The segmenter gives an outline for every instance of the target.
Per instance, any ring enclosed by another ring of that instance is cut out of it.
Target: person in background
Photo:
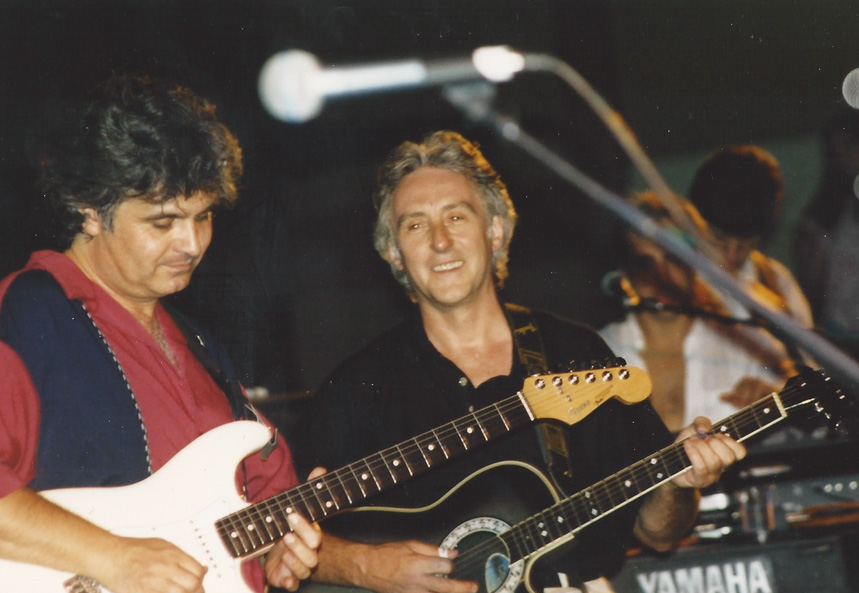
[[[771,234],[783,200],[783,182],[781,170],[777,161],[771,154],[759,146],[747,144],[726,146],[717,150],[704,159],[696,171],[688,191],[688,198],[707,223],[709,234],[722,256],[724,269],[731,274],[757,298],[779,311],[792,317],[805,328],[813,328],[813,319],[808,300],[794,277],[784,264],[762,253],[759,248]],[[748,318],[751,313],[732,297],[713,287],[729,311],[737,317]]]
[[[43,158],[42,190],[49,204],[57,249],[33,252],[26,267],[0,282],[0,373],[3,377],[0,401],[0,557],[90,577],[114,593],[202,593],[207,566],[164,539],[119,536],[68,511],[37,494],[47,489],[130,485],[145,479],[201,434],[237,419],[255,417],[222,348],[192,321],[165,305],[163,298],[185,288],[211,241],[213,212],[236,201],[242,154],[234,135],[215,117],[215,107],[186,89],[142,78],[118,77],[103,83],[68,120]],[[314,565],[321,534],[304,519],[294,514],[293,530],[271,548],[264,568],[255,559],[244,564],[246,578],[254,591],[263,592],[264,580],[293,591]],[[261,500],[298,483],[287,444],[280,438],[244,460],[236,480],[250,500]]]
[[[374,201],[378,214],[374,237],[375,246],[416,307],[403,322],[384,333],[334,371],[316,392],[295,450],[300,464],[332,467],[393,445],[517,393],[532,369],[523,353],[525,340],[539,352],[549,370],[564,369],[571,360],[586,361],[611,358],[612,352],[592,329],[547,313],[505,303],[499,291],[507,275],[508,250],[517,216],[503,181],[474,144],[452,130],[428,134],[420,143],[404,142],[380,166]],[[659,550],[669,550],[689,528],[696,512],[697,488],[712,484],[727,466],[745,455],[745,447],[724,435],[706,436],[712,425],[701,417],[680,433],[694,469],[667,482],[577,535],[578,547],[561,548],[549,567],[535,568],[534,587],[562,586],[558,573],[566,574],[572,589],[606,592],[611,587],[604,576],[618,569],[633,534],[644,544]],[[325,530],[314,580],[390,593],[475,593],[477,583],[449,578],[454,562],[416,532],[398,540],[370,543],[340,538]],[[612,398],[562,433],[568,453],[565,480],[568,493],[580,490],[671,443],[672,438],[647,401],[627,406]],[[394,489],[377,503],[418,508],[436,501],[461,480],[498,461],[515,460],[546,470],[541,438],[535,429],[526,427]],[[512,489],[515,484],[505,483],[481,491],[488,504]]]
[[[745,319],[735,317],[720,298],[690,267],[667,252],[658,244],[628,229],[622,236],[620,272],[640,303],[628,308],[623,318],[599,329],[600,334],[614,352],[624,357],[630,365],[645,368],[654,383],[650,401],[670,430],[678,431],[698,415],[720,419],[774,391],[778,391],[796,370],[792,360],[783,344],[761,329],[744,324]],[[657,222],[664,223],[669,219],[669,212],[654,193],[646,192],[635,196],[636,203]],[[703,231],[707,225],[692,205],[685,204],[691,218]]]

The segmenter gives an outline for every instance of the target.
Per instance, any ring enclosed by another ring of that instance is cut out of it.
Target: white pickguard
[[[240,568],[241,560],[232,557],[221,542],[215,527],[217,520],[249,505],[237,493],[235,480],[236,468],[242,459],[263,447],[270,438],[269,429],[263,424],[251,421],[237,421],[218,427],[199,437],[181,451],[156,473],[139,483],[127,486],[106,488],[77,488],[45,491],[39,494],[59,505],[118,535],[136,537],[158,537],[175,544],[208,568],[204,583],[205,593],[253,593],[242,577]],[[5,593],[68,593],[63,583],[75,575],[37,566],[0,560],[0,589]],[[103,587],[92,590],[108,593]]]

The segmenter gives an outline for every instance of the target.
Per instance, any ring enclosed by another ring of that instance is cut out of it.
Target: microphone
[[[638,307],[642,302],[641,298],[635,290],[624,272],[618,270],[614,270],[605,274],[601,282],[601,287],[604,294],[613,299],[619,299],[625,308],[631,308]]]
[[[856,68],[846,75],[842,85],[842,93],[844,98],[848,105],[856,109],[859,109],[859,68]]]
[[[316,56],[301,50],[290,50],[276,54],[268,59],[260,72],[258,89],[261,101],[268,112],[277,119],[292,123],[299,123],[315,117],[322,109],[325,99],[330,98],[485,79],[491,82],[506,82],[525,68],[525,57],[507,46],[487,46],[476,49],[470,57],[435,61],[415,59],[338,67],[322,67]]]

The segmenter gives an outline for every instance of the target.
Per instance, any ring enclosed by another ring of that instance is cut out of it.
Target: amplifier
[[[844,566],[841,541],[836,536],[814,540],[798,540],[778,543],[737,545],[713,544],[698,544],[680,548],[669,555],[652,555],[642,554],[628,558],[622,570],[611,581],[618,593],[853,593]]]

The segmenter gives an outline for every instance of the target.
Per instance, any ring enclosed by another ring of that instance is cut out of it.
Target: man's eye
[[[161,230],[167,230],[171,228],[172,224],[172,220],[157,220],[152,223],[155,228]]]

